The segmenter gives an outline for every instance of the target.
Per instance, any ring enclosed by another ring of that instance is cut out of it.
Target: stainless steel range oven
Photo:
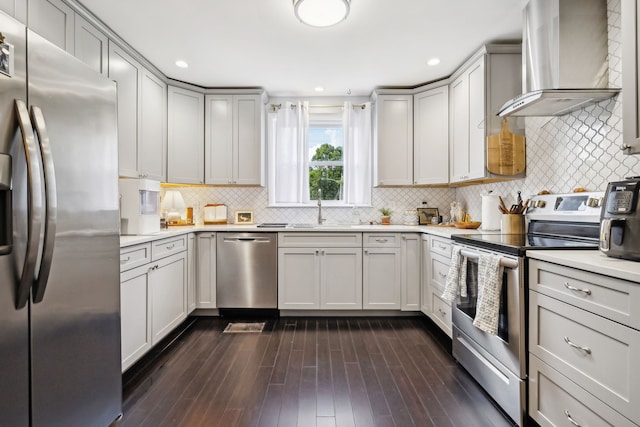
[[[500,406],[518,425],[523,426],[526,418],[527,400],[527,368],[526,364],[527,340],[527,298],[528,286],[526,282],[527,251],[539,249],[575,249],[598,250],[600,205],[604,193],[575,193],[571,194],[534,196],[531,201],[531,207],[526,214],[527,234],[488,234],[452,235],[454,245],[461,247],[461,255],[467,259],[467,285],[470,289],[466,298],[459,297],[453,305],[452,320],[453,325],[452,348],[454,358],[472,375]],[[497,335],[488,334],[475,327],[472,322],[476,314],[477,300],[472,296],[477,294],[472,288],[477,285],[477,263],[481,254],[492,254],[500,257],[500,264],[503,268]]]

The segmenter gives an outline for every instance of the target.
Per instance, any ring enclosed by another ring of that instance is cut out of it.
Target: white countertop
[[[631,261],[608,257],[597,250],[531,250],[527,252],[527,257],[550,262],[587,271],[635,282],[640,284],[640,262]]]
[[[406,232],[411,233],[423,233],[435,235],[440,237],[449,238],[455,234],[477,234],[483,232],[480,230],[460,229],[453,227],[444,227],[421,225],[412,226],[399,224],[383,225],[352,225],[344,224],[326,225],[310,228],[257,228],[258,224],[246,225],[240,225],[227,224],[223,225],[187,226],[170,227],[168,230],[164,230],[150,235],[126,235],[120,236],[120,248],[143,243],[178,235],[193,232],[216,232],[220,231],[229,232],[312,232],[375,232],[398,233]]]

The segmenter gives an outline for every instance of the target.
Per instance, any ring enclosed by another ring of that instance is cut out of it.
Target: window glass
[[[309,200],[318,200],[318,189],[322,190],[322,200],[344,201],[344,144],[343,129],[340,120],[316,119],[310,116],[309,139]]]

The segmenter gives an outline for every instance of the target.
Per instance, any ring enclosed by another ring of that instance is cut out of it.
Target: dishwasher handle
[[[271,238],[257,237],[224,237],[222,241],[226,243],[241,242],[246,242],[265,243],[269,243],[272,241]]]

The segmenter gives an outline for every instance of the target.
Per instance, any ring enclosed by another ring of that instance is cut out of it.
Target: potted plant
[[[381,220],[381,224],[384,225],[390,225],[391,221],[390,222],[391,217],[390,216],[392,212],[392,210],[388,208],[380,208],[379,211],[382,215]]]

